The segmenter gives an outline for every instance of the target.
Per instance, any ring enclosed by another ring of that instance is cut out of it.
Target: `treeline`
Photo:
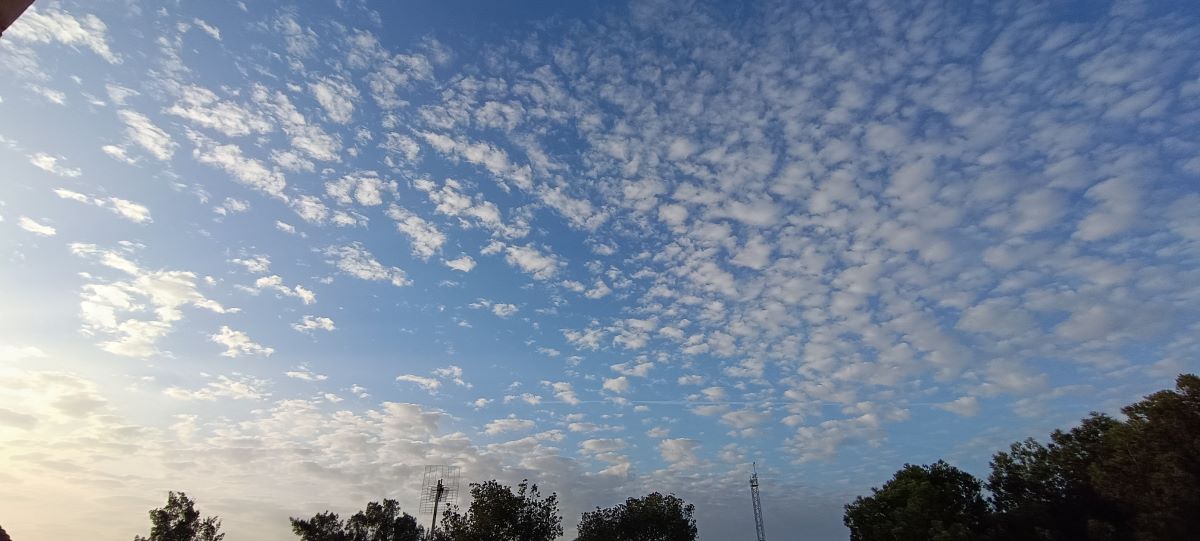
[[[537,486],[522,480],[515,489],[493,480],[471,484],[471,503],[465,510],[453,505],[445,510],[433,531],[429,532],[412,516],[402,511],[394,499],[368,503],[365,509],[345,519],[334,513],[326,511],[307,518],[290,518],[291,529],[300,541],[551,541],[563,535],[562,517],[559,513],[557,495],[542,496]],[[697,534],[693,506],[672,495],[663,495],[656,492],[641,498],[631,498],[616,506],[583,513],[579,523],[577,541],[695,541]],[[151,529],[149,537],[135,536],[134,541],[223,541],[225,534],[220,532],[221,522],[218,517],[202,517],[194,502],[183,493],[170,492],[166,506],[150,511]]]
[[[844,524],[850,529],[852,541],[991,541],[1011,540],[1052,541],[1171,541],[1200,539],[1200,378],[1194,375],[1179,375],[1175,390],[1162,390],[1122,409],[1124,422],[1095,412],[1070,431],[1055,430],[1046,445],[1030,438],[994,455],[986,483],[942,461],[926,466],[905,465],[883,486],[845,506]]]

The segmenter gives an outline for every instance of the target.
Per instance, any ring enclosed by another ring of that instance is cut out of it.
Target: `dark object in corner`
[[[0,36],[2,36],[4,31],[32,4],[34,0],[0,0]]]

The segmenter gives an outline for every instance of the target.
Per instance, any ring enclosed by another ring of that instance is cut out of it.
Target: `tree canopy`
[[[290,518],[293,531],[303,541],[420,541],[424,536],[424,529],[418,525],[414,517],[402,512],[396,500],[385,499],[381,502],[370,502],[365,509],[356,513],[343,522],[336,513],[326,512],[316,514],[310,519]]]
[[[583,513],[578,529],[577,541],[695,541],[697,534],[697,527],[693,516],[694,506],[673,495],[664,496],[656,491],[642,498],[628,498],[625,503],[616,506]]]
[[[10,537],[7,533],[3,528],[4,527],[0,527],[0,541],[12,541]]]
[[[526,479],[518,484],[515,494],[511,488],[493,480],[482,483],[471,483],[472,502],[465,514],[456,507],[447,508],[435,536],[439,541],[552,541],[563,534],[556,493],[545,497],[541,497],[537,485],[531,485]]]
[[[1032,438],[1013,444],[1008,452],[1000,452],[994,455],[987,485],[996,517],[995,537],[1032,540],[1091,540],[1122,539],[1127,536],[1119,507],[1099,495],[1090,481],[1090,472],[1104,452],[1105,438],[1119,422],[1105,415],[1094,414],[1066,433],[1058,429],[1051,436],[1051,443],[1044,446]]]
[[[148,537],[135,536],[133,541],[221,541],[225,534],[219,533],[221,522],[218,517],[206,517],[202,519],[200,513],[195,507],[195,502],[187,497],[185,493],[169,492],[166,506],[149,512],[152,526]]]
[[[1030,439],[1012,444],[1008,450],[994,454],[987,484],[991,497],[983,502],[975,478],[952,468],[904,466],[884,487],[847,505],[844,519],[854,541],[898,541],[912,539],[974,539],[1052,541],[1161,541],[1196,538],[1200,530],[1200,403],[1200,377],[1183,374],[1176,379],[1176,390],[1162,390],[1122,409],[1124,421],[1094,412],[1069,431],[1054,430],[1047,445]],[[933,471],[940,469],[947,472],[939,482]],[[975,532],[962,538],[962,532]]]
[[[844,522],[851,532],[851,541],[889,540],[894,541],[971,541],[979,539],[986,530],[988,507],[981,493],[981,483],[974,477],[942,461],[926,466],[906,465],[880,488],[873,488],[871,496],[858,498],[846,506]]]
[[[1182,375],[1177,378],[1175,390],[1160,391],[1122,409],[1128,420],[1113,427],[1107,436],[1100,461],[1090,469],[1095,489],[1104,497],[1130,512],[1136,539],[1145,541],[1156,540],[1193,539],[1200,535],[1200,413],[1200,376]]]

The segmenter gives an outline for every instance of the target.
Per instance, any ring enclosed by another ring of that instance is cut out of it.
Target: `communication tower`
[[[424,472],[419,512],[432,514],[431,526],[429,530],[431,537],[436,526],[438,509],[441,503],[456,504],[459,491],[459,467],[444,465],[427,465]]]
[[[752,463],[752,474],[750,478],[750,484],[757,537],[757,541],[766,541],[762,513],[759,489],[759,483],[756,468],[756,463]]]

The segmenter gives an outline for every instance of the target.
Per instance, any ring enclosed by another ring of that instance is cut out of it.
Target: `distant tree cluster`
[[[984,483],[942,461],[926,466],[905,465],[883,486],[847,505],[844,520],[853,541],[952,541],[985,540],[1075,541],[1169,541],[1200,538],[1200,376],[1180,375],[1175,390],[1160,391],[1122,409],[1127,419],[1122,421],[1095,412],[1070,431],[1055,430],[1047,445],[1030,438],[994,455],[984,497]]]
[[[301,541],[551,541],[563,535],[562,517],[559,513],[557,495],[542,496],[537,485],[524,480],[515,489],[493,480],[471,484],[471,504],[465,509],[450,505],[442,515],[439,525],[431,532],[426,532],[413,516],[401,511],[397,501],[389,499],[369,503],[366,508],[343,521],[335,512],[320,512],[308,519],[290,518],[292,530]],[[695,541],[697,530],[693,517],[694,507],[673,495],[653,493],[643,498],[631,498],[616,507],[584,513],[580,523],[578,541]],[[135,536],[134,541],[222,541],[224,534],[219,532],[221,523],[218,517],[201,518],[193,501],[183,493],[170,492],[166,506],[150,512],[152,528],[149,537]],[[9,540],[0,528],[0,541]]]

